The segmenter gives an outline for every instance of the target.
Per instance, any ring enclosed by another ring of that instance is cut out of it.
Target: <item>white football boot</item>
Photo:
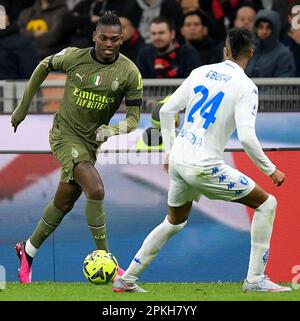
[[[244,282],[243,287],[243,291],[246,292],[256,291],[257,292],[288,292],[292,291],[292,287],[282,286],[273,282],[266,276],[264,276],[261,281],[254,283],[249,283],[246,279]]]

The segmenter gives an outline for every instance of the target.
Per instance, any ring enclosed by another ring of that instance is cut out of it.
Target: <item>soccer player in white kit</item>
[[[252,55],[251,34],[244,28],[234,28],[228,32],[224,54],[225,60],[220,63],[202,66],[194,70],[164,105],[160,112],[160,116],[163,139],[166,153],[170,153],[164,165],[164,169],[170,173],[170,186],[168,196],[169,211],[164,221],[159,225],[148,235],[123,276],[114,282],[113,291],[118,292],[146,292],[137,284],[138,276],[156,256],[163,245],[186,225],[193,200],[198,201],[202,194],[211,199],[215,199],[242,203],[255,210],[251,226],[251,247],[248,273],[243,285],[243,291],[257,291],[278,292],[291,291],[290,287],[282,286],[273,282],[264,274],[269,252],[269,248],[276,208],[276,198],[266,192],[251,179],[239,171],[225,164],[223,157],[224,148],[232,133],[236,128],[238,137],[246,152],[259,169],[265,174],[270,177],[275,185],[279,186],[283,183],[285,176],[270,160],[263,151],[256,136],[255,129],[255,123],[258,106],[258,89],[251,79],[243,72]],[[174,115],[186,107],[185,120],[180,133],[175,140],[175,132]]]

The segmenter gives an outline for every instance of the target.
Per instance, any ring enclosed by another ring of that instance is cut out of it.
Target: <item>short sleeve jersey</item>
[[[124,98],[128,109],[131,106],[140,106],[142,99],[142,79],[139,71],[135,64],[129,59],[120,53],[114,62],[106,64],[101,63],[93,57],[93,48],[77,49],[79,48],[69,47],[54,55],[47,59],[50,70],[65,72],[67,76],[65,86],[64,95],[59,108],[55,116],[54,124],[59,127],[63,134],[67,136],[76,135],[88,143],[90,143],[94,146],[99,144],[95,139],[95,132],[98,127],[104,124],[108,125],[111,119],[119,107]]]

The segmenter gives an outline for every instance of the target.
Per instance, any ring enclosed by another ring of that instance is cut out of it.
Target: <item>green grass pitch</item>
[[[244,293],[242,290],[242,283],[227,282],[219,283],[139,283],[142,287],[149,291],[148,293],[112,293],[112,283],[105,285],[94,285],[90,283],[78,282],[79,283],[43,282],[34,282],[30,284],[23,284],[8,282],[6,285],[6,289],[0,290],[0,301],[300,301],[300,289],[285,293]]]

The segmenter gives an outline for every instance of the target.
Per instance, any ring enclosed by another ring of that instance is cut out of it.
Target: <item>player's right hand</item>
[[[285,174],[276,168],[273,174],[271,175],[270,176],[273,182],[276,186],[280,186],[284,181],[285,179]]]

